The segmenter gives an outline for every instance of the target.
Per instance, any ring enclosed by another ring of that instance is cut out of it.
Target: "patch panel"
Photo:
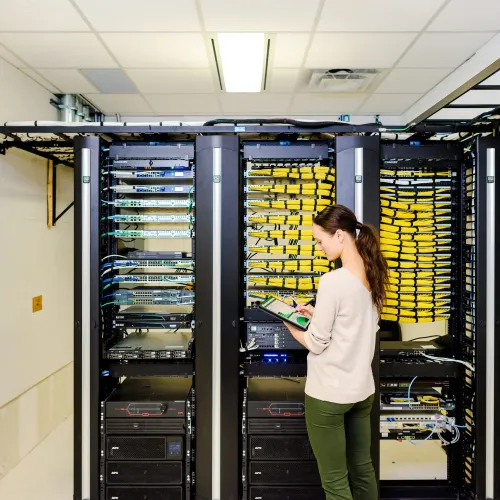
[[[187,230],[181,231],[183,230],[116,230],[107,234],[114,237],[127,238],[154,238],[158,239],[163,238],[192,238],[193,234],[193,231]]]
[[[108,216],[107,219],[119,223],[169,223],[173,224],[180,223],[191,223],[194,219],[194,217],[190,215],[162,214],[129,214],[125,215],[120,214],[116,215]]]
[[[187,185],[135,185],[120,184],[110,187],[117,194],[135,193],[140,194],[189,194],[194,191],[194,187]]]

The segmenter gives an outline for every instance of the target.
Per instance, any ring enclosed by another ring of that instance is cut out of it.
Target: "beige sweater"
[[[378,325],[378,315],[370,293],[358,277],[344,267],[321,276],[318,290],[315,309],[311,323],[305,335],[305,342],[310,351],[308,358],[308,371],[305,392],[311,397],[322,400],[341,404],[361,402],[374,393],[375,389],[371,364],[373,359]]]

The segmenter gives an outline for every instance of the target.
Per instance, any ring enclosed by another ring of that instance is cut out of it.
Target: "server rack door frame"
[[[238,500],[240,495],[239,472],[240,427],[239,416],[239,319],[242,313],[242,305],[240,296],[241,250],[240,221],[241,179],[238,136],[199,136],[196,140],[196,183],[195,192],[196,214],[195,228],[196,234],[195,250],[196,260],[196,357],[195,364],[197,401],[196,476],[196,500]]]
[[[500,403],[496,396],[500,381],[500,369],[495,366],[500,352],[500,345],[495,336],[500,334],[499,311],[499,300],[495,290],[499,282],[499,266],[495,258],[498,253],[499,236],[497,231],[499,211],[498,202],[498,181],[495,174],[500,167],[500,141],[493,137],[480,138],[476,141],[477,155],[477,171],[476,175],[477,189],[477,271],[476,282],[477,298],[476,303],[477,309],[476,326],[477,330],[476,361],[476,400],[480,413],[476,418],[476,469],[480,475],[476,478],[476,494],[478,498],[485,498],[489,500],[500,496],[500,482],[499,478],[500,466],[497,448],[500,444],[499,428],[495,426],[499,419]]]
[[[378,230],[380,226],[380,140],[378,136],[363,137],[349,136],[336,136],[336,193],[335,202],[345,206],[354,211],[358,220],[365,224],[371,224]],[[372,429],[371,442],[371,448],[372,460],[378,483],[380,475],[380,422],[379,345],[377,333],[377,339],[373,362],[372,366],[375,384],[375,390],[374,403],[371,416]],[[337,267],[341,267],[341,263],[337,261]]]
[[[74,500],[97,500],[99,496],[99,410],[100,406],[99,389],[100,344],[99,327],[100,323],[99,284],[99,185],[100,139],[96,137],[76,137],[74,143],[75,165],[75,178],[74,189],[75,211],[74,237],[75,245],[74,278]]]

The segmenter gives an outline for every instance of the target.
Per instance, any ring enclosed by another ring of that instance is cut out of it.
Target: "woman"
[[[327,500],[376,500],[378,496],[376,480],[370,454],[371,432],[370,416],[375,388],[371,365],[374,354],[378,321],[384,301],[388,274],[387,264],[381,252],[376,231],[370,226],[358,222],[353,212],[341,204],[326,208],[314,218],[313,235],[317,245],[331,262],[340,258],[343,267],[321,276],[315,306],[298,306],[297,310],[311,319],[308,330],[303,332],[286,323],[293,336],[309,350],[306,389],[306,420],[310,442],[318,463],[322,484]]]

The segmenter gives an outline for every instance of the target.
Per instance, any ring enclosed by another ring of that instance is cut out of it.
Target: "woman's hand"
[[[312,319],[312,316],[314,312],[315,307],[309,304],[307,305],[299,304],[295,309],[297,312],[306,317],[309,319]]]

